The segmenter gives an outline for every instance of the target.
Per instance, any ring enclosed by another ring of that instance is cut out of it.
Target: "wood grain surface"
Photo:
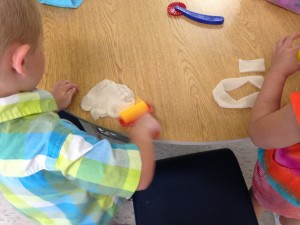
[[[233,140],[248,137],[248,123],[251,109],[226,109],[218,106],[212,96],[212,91],[219,81],[226,78],[237,77],[249,75],[265,75],[261,73],[239,73],[238,59],[254,59],[265,58],[266,69],[270,66],[272,49],[279,38],[294,32],[300,31],[300,16],[263,0],[190,0],[184,2],[189,10],[203,14],[224,16],[225,20],[224,25],[206,25],[192,21],[182,16],[178,17],[172,17],[167,14],[167,6],[171,1],[105,0],[85,0],[81,7],[77,9],[67,9],[41,5],[44,22],[44,28],[46,60],[46,70],[45,75],[39,87],[50,90],[57,81],[66,79],[71,80],[79,85],[80,89],[69,109],[73,113],[82,118],[102,126],[118,131],[128,133],[128,129],[121,126],[116,119],[105,118],[94,121],[89,113],[84,111],[80,107],[80,103],[84,95],[95,85],[104,79],[109,79],[122,84],[126,84],[137,95],[154,106],[155,110],[155,116],[162,125],[161,139],[172,141],[199,142]],[[284,91],[283,104],[288,101],[289,92],[299,90],[300,73],[289,78]],[[249,85],[245,86],[231,93],[234,98],[239,98],[258,90]]]

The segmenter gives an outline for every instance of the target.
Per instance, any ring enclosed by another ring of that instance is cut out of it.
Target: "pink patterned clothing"
[[[300,219],[300,143],[284,148],[270,149],[258,149],[258,161],[254,171],[252,189],[254,196],[260,205],[269,210],[281,215],[289,218]],[[299,125],[300,127],[300,92],[296,92],[291,94],[290,99]]]

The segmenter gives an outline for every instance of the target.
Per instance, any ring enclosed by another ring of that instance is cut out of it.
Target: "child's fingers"
[[[300,45],[296,45],[291,48],[291,53],[296,55],[297,59],[299,57],[300,51],[299,53],[300,49]]]
[[[65,98],[70,99],[70,101],[77,90],[76,88],[72,88],[68,90],[65,94]]]
[[[68,90],[66,94],[68,95],[69,94],[73,95],[77,90],[75,87],[73,87],[69,89]]]
[[[68,83],[63,86],[64,91],[68,91],[69,89],[73,89],[73,88],[77,90],[77,86],[75,84],[71,83]]]
[[[286,40],[288,37],[289,36],[286,36],[278,40],[276,47],[277,48],[281,48],[284,44]]]
[[[293,42],[294,41],[300,37],[300,33],[293,33],[292,35],[288,36],[284,42],[284,47],[291,47]]]
[[[70,89],[75,88],[77,91],[78,89],[77,85],[69,81],[63,81],[58,83],[54,86],[54,88],[53,89],[57,91],[66,92]]]

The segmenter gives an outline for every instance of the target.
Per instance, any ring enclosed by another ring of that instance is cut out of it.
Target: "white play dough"
[[[129,89],[126,85],[118,84],[110,80],[106,79],[100,82],[87,93],[83,98],[81,102],[81,108],[86,111],[90,111],[91,114],[94,120],[96,120],[100,117],[104,117],[108,116],[114,118],[119,117],[120,112],[130,106],[134,105],[135,101],[134,95],[133,91]]]
[[[218,105],[225,108],[244,108],[253,107],[258,94],[258,92],[253,93],[238,100],[233,99],[227,92],[227,91],[231,91],[240,87],[248,82],[256,87],[260,89],[262,86],[264,80],[264,76],[243,76],[245,77],[234,78],[230,78],[222,80],[219,82],[212,92],[214,98]]]
[[[245,60],[239,59],[239,70],[241,73],[248,72],[265,72],[265,66],[264,59],[262,58],[258,59],[250,60]]]

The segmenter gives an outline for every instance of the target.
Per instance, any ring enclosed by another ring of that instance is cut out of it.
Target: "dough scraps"
[[[239,59],[239,70],[241,73],[248,72],[265,72],[265,67],[264,60],[262,57],[261,59],[249,60],[245,60]]]
[[[248,82],[258,88],[261,88],[264,80],[264,76],[243,76],[245,77],[234,78],[230,78],[222,80],[219,82],[212,92],[214,98],[218,105],[225,108],[244,108],[253,107],[258,94],[258,92],[253,93],[238,100],[233,99],[227,92],[227,91],[231,91],[240,87]]]
[[[106,79],[100,82],[87,93],[83,98],[81,102],[81,108],[86,111],[90,111],[91,115],[95,121],[101,117],[105,117],[108,116],[114,118],[119,117],[119,113],[130,106],[134,105],[135,101],[135,97],[133,91],[129,89],[126,85],[118,84],[110,80]]]

